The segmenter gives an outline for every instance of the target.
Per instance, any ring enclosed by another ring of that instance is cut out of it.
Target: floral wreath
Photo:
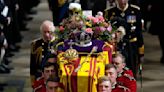
[[[103,18],[103,14],[102,12],[98,12],[96,16],[84,16],[81,12],[81,8],[80,8],[81,6],[75,3],[71,4],[70,4],[69,8],[75,12],[78,12],[76,13],[75,13],[62,21],[59,26],[57,26],[55,30],[55,34],[59,37],[56,37],[60,40],[66,40],[70,39],[75,38],[73,34],[77,32],[78,31],[85,31],[83,32],[94,34],[92,35],[93,39],[97,39],[105,41],[110,41],[114,38],[113,34],[114,35],[116,31],[117,33],[117,27],[111,24],[110,21],[106,21],[104,17]],[[125,33],[124,31],[123,33]]]

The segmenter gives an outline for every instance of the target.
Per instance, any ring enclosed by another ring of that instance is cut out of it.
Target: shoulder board
[[[31,43],[35,43],[37,41],[43,39],[41,37],[36,39],[35,39],[31,41]]]
[[[133,80],[134,80],[136,79],[128,74],[124,74],[124,76],[128,78],[132,81]]]
[[[107,11],[116,7],[117,6],[112,6],[114,7],[109,7],[104,10],[105,11]]]
[[[136,5],[130,4],[130,6],[137,9],[138,10],[140,10],[140,7]]]
[[[126,91],[130,92],[130,89],[124,86],[120,85],[117,86],[122,89],[126,92],[128,92]]]
[[[103,11],[107,11],[111,9],[110,8],[107,8]]]

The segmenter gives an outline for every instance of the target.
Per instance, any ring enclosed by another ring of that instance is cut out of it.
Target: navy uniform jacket
[[[136,77],[138,65],[136,65],[140,62],[138,62],[138,58],[144,56],[144,45],[142,32],[141,15],[140,8],[138,6],[130,4],[128,4],[126,8],[124,10],[120,10],[120,8],[116,7],[114,7],[110,9],[105,10],[105,16],[107,20],[111,21],[116,20],[116,22],[114,22],[118,25],[115,27],[124,26],[126,30],[126,36],[125,34],[123,41],[124,39],[125,48],[123,52],[125,57],[126,57],[126,63],[129,68],[133,70],[134,76]],[[125,21],[125,23],[124,25],[122,21]]]
[[[137,38],[136,40],[139,48],[140,48],[144,45],[142,33],[141,26],[141,15],[140,8],[138,6],[134,5],[133,6],[132,4],[128,6],[126,10],[122,11],[116,7],[110,8],[112,9],[106,10],[106,13],[108,14],[105,14],[107,19],[110,21],[111,20],[114,18],[119,17],[124,19],[127,23],[126,31],[126,35],[125,38],[131,40],[131,42],[133,38]],[[141,54],[144,54],[143,51],[138,52]],[[134,28],[136,30],[130,30]]]
[[[122,12],[119,8],[115,7],[108,10],[106,10],[106,14],[105,14],[107,19],[110,21],[111,20],[114,18],[118,17],[124,19],[127,23],[126,29],[126,33],[125,38],[129,40],[131,42],[137,41],[135,42],[137,42],[137,46],[139,49],[139,54],[142,55],[144,54],[144,45],[142,32],[141,25],[141,15],[140,8],[138,6],[130,4],[131,5],[128,5],[127,9],[126,9],[123,11]]]
[[[32,84],[39,76],[40,78],[42,74],[42,70],[46,62],[50,55],[51,57],[52,53],[53,55],[55,51],[55,46],[57,42],[55,41],[49,42],[51,43],[46,42],[41,38],[39,38],[37,39],[33,41],[32,41],[31,45],[31,49],[30,62],[30,73]],[[54,58],[56,58],[55,55]]]
[[[45,41],[41,38],[34,40],[31,44],[31,49],[30,64],[30,72],[32,83],[37,78],[41,76],[42,68],[42,62],[48,51],[48,43],[44,42]]]
[[[118,17],[122,18],[127,22],[126,35],[125,37],[130,40],[130,39],[137,38],[138,47],[142,47],[144,43],[143,42],[143,38],[141,28],[141,15],[140,8],[138,6],[134,5],[129,5],[125,11],[122,11],[116,7],[112,8],[109,10],[107,10],[107,16],[106,16],[108,20],[112,20],[113,18]],[[135,30],[130,30],[133,28],[135,28]],[[143,54],[142,52],[141,54]]]

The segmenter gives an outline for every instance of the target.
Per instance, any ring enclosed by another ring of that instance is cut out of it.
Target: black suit
[[[13,44],[17,43],[15,42],[20,42],[21,40],[21,35],[19,30],[18,19],[18,11],[16,9],[16,4],[18,4],[18,1],[16,0],[6,0],[6,4],[9,8],[10,12],[10,15],[12,19],[11,23],[9,27],[11,27],[9,29],[10,33],[10,37],[12,41],[10,42]],[[16,35],[18,36],[15,36]]]
[[[1,2],[1,0],[0,1],[0,23],[2,26],[7,25],[8,20],[7,19],[6,17],[1,14],[1,13],[3,10],[5,6],[5,4]]]

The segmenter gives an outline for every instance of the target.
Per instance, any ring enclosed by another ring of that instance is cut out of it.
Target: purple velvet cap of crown
[[[97,46],[98,47],[97,52],[102,52],[103,51],[102,48],[104,44],[104,42],[100,40],[92,40],[92,45],[85,47],[80,47],[76,45],[72,45],[73,49],[75,49],[79,52],[91,52],[92,48],[95,46]],[[65,51],[70,48],[70,45],[67,43],[71,42],[69,40],[64,42],[65,44],[63,48],[63,51]]]

